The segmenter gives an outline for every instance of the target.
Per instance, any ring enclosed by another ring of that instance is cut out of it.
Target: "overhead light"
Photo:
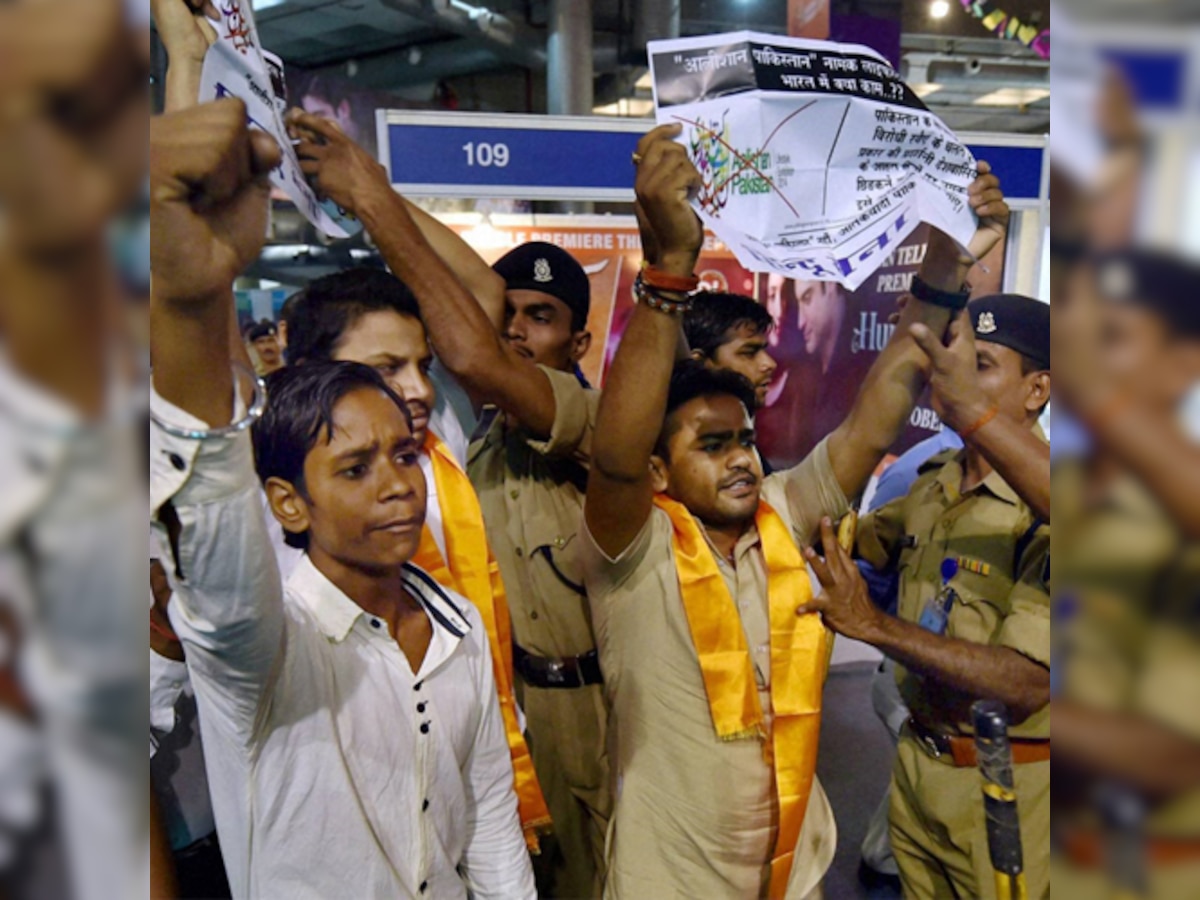
[[[650,116],[654,109],[653,101],[647,99],[623,98],[614,103],[593,107],[593,114],[600,115],[641,118]]]
[[[943,86],[937,83],[927,83],[915,83],[908,85],[915,95],[923,99],[941,90]]]
[[[946,17],[950,11],[950,5],[948,0],[933,0],[930,5],[929,10],[930,16],[935,19],[941,19]]]
[[[973,101],[974,105],[989,106],[1026,106],[1048,98],[1051,93],[1050,88],[1003,88],[978,97]]]

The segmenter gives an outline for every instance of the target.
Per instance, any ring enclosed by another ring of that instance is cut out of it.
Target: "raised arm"
[[[869,371],[846,420],[829,437],[829,453],[835,476],[847,498],[859,495],[882,458],[901,433],[927,381],[928,360],[909,330],[919,323],[938,336],[944,333],[953,315],[949,309],[921,301],[909,296],[894,334]],[[979,175],[968,190],[969,203],[979,218],[979,226],[965,256],[952,239],[936,229],[931,229],[928,249],[918,277],[935,290],[954,293],[960,291],[974,259],[981,258],[1006,236],[1009,211],[996,178],[985,161],[978,162]]]
[[[669,385],[682,330],[679,317],[638,304],[633,312],[608,375],[597,417],[585,509],[587,527],[601,550],[616,558],[637,536],[652,511],[653,490],[650,478],[650,459],[663,424]],[[683,147],[673,141],[681,126],[658,126],[640,141],[637,152],[641,158],[635,184],[638,204],[657,241],[657,268],[673,276],[691,276],[703,241],[703,228],[687,199],[700,178]]]
[[[973,328],[964,310],[951,324],[946,345],[924,325],[913,326],[912,336],[929,358],[932,368],[930,384],[941,408],[945,424],[960,434],[986,418],[990,405],[978,382],[977,353]],[[967,434],[965,441],[977,449],[1042,521],[1050,522],[1050,446],[1028,428],[1005,416],[995,416]]]
[[[210,0],[205,0],[198,11],[194,12],[185,0],[151,0],[151,11],[156,30],[167,53],[168,61],[165,86],[165,112],[171,112],[183,110],[198,103],[204,58],[208,48],[218,37],[211,20],[218,21],[220,17]]]
[[[389,266],[412,290],[420,303],[422,316],[439,359],[466,390],[475,404],[493,403],[514,416],[535,435],[548,437],[554,421],[555,404],[550,382],[543,373],[509,349],[497,326],[503,315],[505,283],[451,232],[393,192],[383,168],[333,124],[310,114],[292,110],[287,121],[302,139],[297,149],[304,170],[318,191],[359,216]],[[473,295],[464,278],[472,281],[484,299]],[[470,265],[461,265],[469,255],[475,261]]]
[[[152,119],[150,130],[151,221],[155,239],[152,247],[151,346],[154,363],[151,409],[156,421],[150,432],[150,511],[167,532],[171,551],[164,553],[175,593],[169,611],[172,626],[186,649],[186,659],[205,719],[233,740],[248,741],[278,653],[283,622],[279,573],[272,557],[259,486],[254,474],[249,434],[199,439],[172,434],[172,426],[200,432],[225,425],[236,415],[228,322],[233,313],[232,281],[256,255],[264,239],[269,188],[266,175],[279,159],[279,149],[267,134],[247,129],[243,102],[225,99]]]
[[[267,134],[246,128],[244,103],[237,100],[221,100],[152,119],[150,130],[151,226],[156,237],[152,250],[151,338],[154,362],[153,383],[158,395],[190,415],[217,427],[228,423],[232,407],[233,386],[230,365],[229,319],[233,316],[232,283],[255,258],[264,240],[269,189],[266,175],[279,160],[279,149]]]

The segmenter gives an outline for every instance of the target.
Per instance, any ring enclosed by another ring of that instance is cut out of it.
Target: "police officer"
[[[1071,387],[1069,398],[1089,426],[1093,446],[1083,458],[1058,462],[1055,473],[1055,511],[1060,517],[1056,582],[1054,737],[1058,743],[1055,778],[1055,839],[1059,852],[1053,876],[1065,896],[1090,896],[1117,885],[1141,896],[1170,898],[1195,896],[1200,869],[1200,711],[1194,692],[1200,681],[1200,556],[1171,511],[1172,493],[1186,492],[1185,472],[1167,466],[1165,490],[1135,470],[1141,442],[1156,431],[1158,455],[1178,438],[1180,405],[1200,376],[1200,317],[1194,299],[1197,268],[1159,253],[1123,251],[1081,264],[1067,308],[1077,342],[1087,342],[1083,312],[1104,341],[1070,350],[1089,378]]]
[[[1000,699],[1010,710],[1016,788],[1029,893],[1038,898],[1048,891],[1050,753],[1049,734],[1050,659],[1049,530],[972,445],[970,435],[1001,415],[1039,432],[1037,421],[1050,397],[1050,307],[1018,295],[997,295],[973,300],[965,311],[977,340],[979,382],[991,404],[981,416],[961,429],[967,448],[939,454],[926,463],[908,495],[888,504],[860,521],[857,553],[877,568],[896,568],[900,579],[898,616],[888,616],[872,603],[863,580],[847,554],[839,549],[828,524],[823,527],[824,562],[810,549],[809,558],[826,591],[808,608],[822,610],[827,625],[840,633],[872,644],[896,661],[898,686],[911,715],[902,732],[892,781],[891,839],[906,897],[995,897],[969,708],[976,698]]]
[[[554,841],[548,848],[549,859],[534,861],[544,897],[599,897],[604,870],[604,839],[611,810],[601,672],[583,585],[578,536],[599,393],[588,385],[578,366],[592,341],[587,326],[590,303],[589,277],[569,253],[553,245],[534,241],[514,249],[493,266],[506,282],[505,339],[520,368],[516,373],[497,372],[493,377],[522,385],[520,396],[493,394],[500,411],[485,435],[472,446],[468,470],[477,491],[509,595],[514,641],[514,661],[520,700],[527,715],[532,755],[554,822]]]

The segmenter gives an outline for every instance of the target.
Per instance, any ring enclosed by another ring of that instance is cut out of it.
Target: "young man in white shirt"
[[[411,565],[424,522],[425,490],[411,420],[402,401],[371,368],[344,362],[298,366],[275,375],[269,410],[255,429],[256,461],[247,436],[211,434],[244,414],[236,399],[228,342],[232,279],[258,254],[264,232],[268,173],[280,156],[268,136],[247,130],[242,102],[225,100],[157,118],[151,126],[153,256],[152,337],[155,360],[150,474],[151,506],[174,588],[170,622],[183,643],[200,713],[215,814],[234,897],[364,897],[533,898],[535,888],[518,817],[512,769],[482,620],[470,604]],[[283,592],[271,556],[255,463],[276,519],[307,542],[306,554]]]

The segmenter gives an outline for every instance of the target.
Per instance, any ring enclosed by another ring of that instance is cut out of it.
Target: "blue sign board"
[[[378,116],[380,155],[397,190],[412,196],[492,197],[520,199],[633,201],[631,156],[640,137],[654,125],[648,120],[512,115],[492,115],[380,110]],[[985,142],[962,136],[976,157],[987,160],[1000,178],[1009,201],[1038,202],[1043,182],[1044,139],[1017,139],[997,135]]]

